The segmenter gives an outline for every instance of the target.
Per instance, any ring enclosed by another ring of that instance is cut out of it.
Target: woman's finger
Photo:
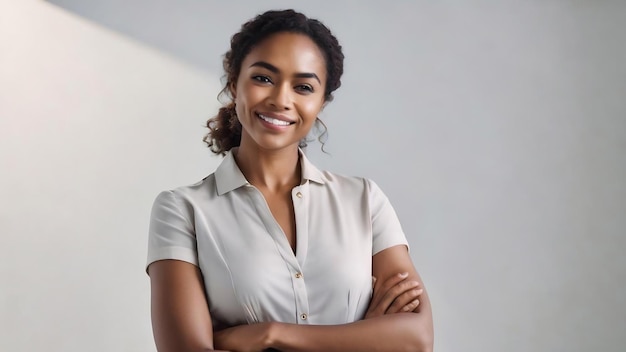
[[[419,288],[419,282],[411,280],[404,280],[388,290],[380,301],[379,306],[384,306],[384,314],[391,309],[392,312],[396,312],[404,306],[416,298],[413,291]]]
[[[383,315],[387,313],[394,313],[399,311],[417,297],[414,293],[405,294],[419,286],[419,281],[406,281],[406,275],[399,274],[393,276],[382,284],[374,289],[374,294],[367,312],[366,313],[366,318],[374,317]]]
[[[417,287],[410,289],[399,295],[396,298],[389,306],[385,313],[386,314],[396,313],[406,311],[411,311],[418,307],[417,305],[413,306],[416,302],[419,303],[418,297],[423,293],[423,289]],[[412,309],[405,310],[407,306]]]
[[[419,299],[415,299],[415,300],[404,306],[402,309],[403,312],[411,312],[415,310],[419,305]]]
[[[404,273],[399,273],[392,276],[383,282],[379,282],[379,280],[375,281],[373,292],[372,303],[374,305],[378,305],[383,298],[386,293],[393,287],[405,280],[409,273]]]

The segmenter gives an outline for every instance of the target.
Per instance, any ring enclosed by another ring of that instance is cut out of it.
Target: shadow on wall
[[[211,33],[217,28],[228,28],[228,22],[234,30],[240,21],[235,14],[237,7],[227,2],[218,5],[212,2],[186,1],[169,2],[165,1],[151,1],[141,0],[128,2],[118,0],[108,1],[96,0],[87,2],[71,0],[53,0],[49,2],[82,17],[137,40],[202,69],[212,72],[221,72],[220,62],[215,57],[225,52],[228,46],[228,36]]]
[[[49,2],[75,14],[163,51],[195,66],[213,72],[222,72],[221,62],[215,58],[228,50],[230,36],[238,30],[241,24],[255,15],[269,9],[292,8],[294,3],[286,1],[265,1],[261,4],[256,2],[217,2],[186,0],[176,1],[162,1],[136,0],[131,2],[119,0],[95,0],[86,2],[77,0],[50,0]],[[314,5],[304,9],[300,3],[297,9],[313,16],[321,13],[325,6]],[[323,18],[329,18],[326,11]]]

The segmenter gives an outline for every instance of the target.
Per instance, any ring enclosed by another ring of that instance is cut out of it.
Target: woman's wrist
[[[273,322],[268,322],[266,326],[266,344],[265,348],[267,349],[274,348],[276,347],[277,339],[279,335],[279,331],[278,333],[279,328],[277,325],[281,323]]]
[[[278,322],[269,322],[267,329],[267,348],[271,348],[278,349],[284,345],[284,341],[285,331],[289,324]]]

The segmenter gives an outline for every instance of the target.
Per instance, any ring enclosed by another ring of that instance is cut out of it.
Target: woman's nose
[[[283,84],[273,86],[272,92],[270,96],[270,104],[276,108],[280,110],[289,110],[292,105],[292,100],[291,89],[287,84]]]

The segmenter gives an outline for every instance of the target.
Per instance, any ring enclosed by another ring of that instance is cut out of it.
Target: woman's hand
[[[249,325],[241,325],[225,329],[218,332],[214,332],[214,343],[215,349],[237,352],[259,352],[272,347],[273,337],[273,327],[276,323],[257,323]]]
[[[419,295],[423,293],[423,289],[419,288],[419,282],[407,280],[408,273],[401,273],[393,276],[381,284],[373,277],[373,295],[364,319],[368,319],[386,314],[391,314],[401,312],[408,312],[415,311],[419,304]]]

